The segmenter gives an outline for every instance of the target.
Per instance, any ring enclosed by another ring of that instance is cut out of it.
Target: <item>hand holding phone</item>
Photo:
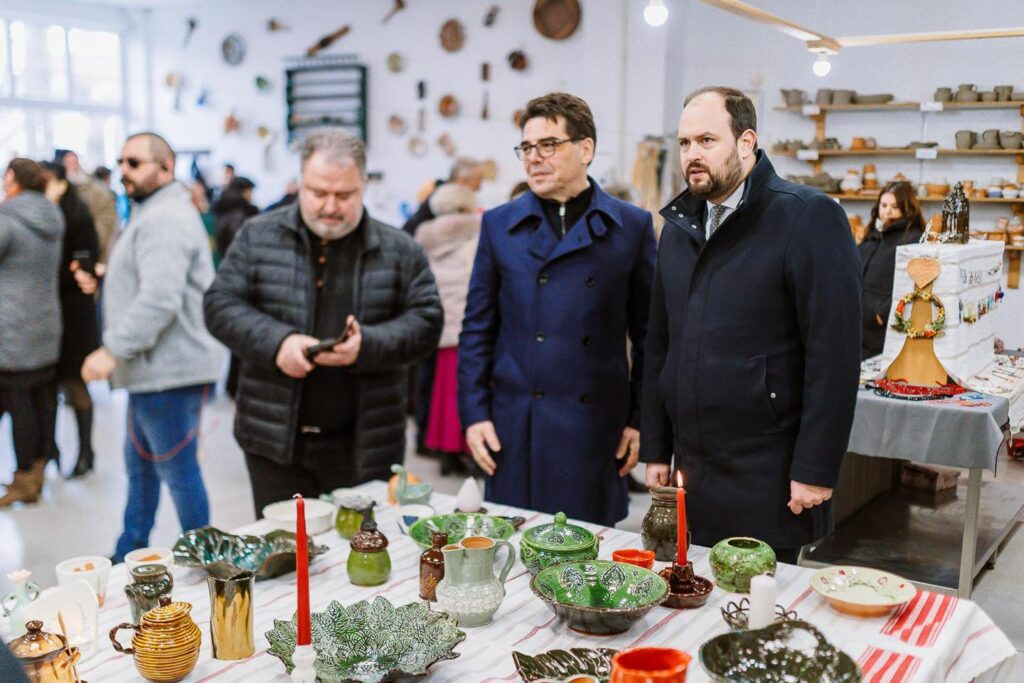
[[[96,267],[95,260],[91,251],[87,250],[77,250],[72,253],[72,260],[78,262],[78,268],[96,278]]]
[[[354,316],[349,316],[348,324],[342,334],[335,338],[324,340],[312,346],[306,348],[304,352],[308,360],[312,361],[319,354],[332,349],[337,345],[342,343],[348,339],[353,333],[355,329],[355,320]]]

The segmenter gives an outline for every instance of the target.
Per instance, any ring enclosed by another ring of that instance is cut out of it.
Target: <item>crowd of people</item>
[[[857,252],[843,210],[821,193],[780,179],[758,142],[755,107],[740,91],[714,86],[694,92],[683,107],[678,133],[685,190],[661,211],[667,225],[657,243],[651,215],[604,188],[587,173],[597,146],[597,125],[586,101],[557,92],[527,102],[516,150],[527,179],[507,203],[483,212],[476,201],[485,171],[474,159],[458,159],[447,178],[434,182],[401,230],[382,224],[365,210],[366,150],[361,140],[334,128],[311,132],[298,146],[299,181],[262,213],[252,202],[253,182],[229,169],[216,193],[197,181],[189,187],[175,179],[175,152],[163,137],[148,131],[127,138],[117,164],[131,211],[122,229],[107,172],[86,177],[74,152],[61,151],[53,163],[14,159],[4,172],[0,227],[0,396],[12,419],[17,468],[0,506],[39,499],[47,462],[57,457],[53,426],[59,390],[74,409],[81,446],[71,477],[93,469],[88,381],[106,380],[129,394],[124,451],[129,493],[113,559],[148,544],[162,484],[168,487],[183,530],[209,523],[209,503],[196,455],[201,411],[231,354],[227,391],[236,399],[235,436],[244,453],[257,516],[265,505],[300,492],[308,497],[388,475],[405,454],[407,399],[413,398],[420,450],[440,454],[443,473],[473,468],[485,476],[487,499],[610,525],[626,517],[628,473],[645,461],[647,486],[667,484],[674,468],[684,473],[697,544],[732,535],[754,535],[771,543],[785,560],[829,527],[829,504],[852,423],[859,360],[879,351],[890,300],[896,246],[919,238],[923,225],[913,189],[898,183],[885,187],[872,214],[873,230]]]

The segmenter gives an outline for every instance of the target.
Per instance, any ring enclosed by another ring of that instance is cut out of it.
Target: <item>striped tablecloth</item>
[[[808,585],[812,571],[790,565],[778,566],[779,602],[822,630],[830,641],[859,662],[867,683],[907,683],[966,682],[1016,653],[1007,638],[979,607],[970,601],[923,591],[912,602],[888,618],[858,619],[837,614]],[[627,632],[616,636],[586,636],[567,629],[529,589],[530,575],[518,560],[506,583],[507,595],[491,625],[466,629],[468,636],[455,650],[462,656],[433,666],[427,680],[441,682],[518,681],[511,651],[534,655],[554,648],[664,646],[682,649],[695,656],[687,681],[708,681],[708,676],[696,661],[700,644],[728,630],[719,609],[737,596],[716,590],[704,609],[683,611],[657,607]],[[204,573],[176,567],[174,598],[193,604],[192,616],[204,634],[200,660],[187,682],[288,682],[282,663],[265,652],[268,645],[264,635],[275,619],[289,619],[295,610],[295,573],[255,584],[256,655],[244,661],[214,661],[208,636],[210,608]],[[311,603],[314,611],[321,611],[334,599],[346,605],[383,594],[396,606],[418,600],[418,559],[421,549],[398,531],[396,507],[386,505],[386,488],[381,481],[359,487],[384,505],[376,512],[380,527],[391,541],[392,576],[386,584],[372,588],[353,587],[346,575],[348,544],[332,530],[315,538],[332,549],[311,564]],[[99,615],[100,643],[80,663],[79,674],[92,683],[117,683],[140,680],[130,656],[116,654],[105,637],[108,630],[131,617],[123,587],[129,578],[124,564],[112,570],[106,603]],[[601,537],[600,558],[609,559],[613,550],[641,546],[637,533],[586,524]],[[549,515],[488,504],[493,514],[522,514],[528,518],[523,528],[552,521]],[[706,548],[693,547],[691,558],[698,574],[711,577]],[[439,513],[454,509],[454,497],[435,494],[433,502]],[[262,521],[241,530],[260,533],[269,529]],[[520,534],[511,539],[517,548]]]

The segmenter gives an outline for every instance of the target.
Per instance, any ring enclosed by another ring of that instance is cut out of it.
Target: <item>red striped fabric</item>
[[[867,647],[857,663],[863,674],[863,683],[906,683],[912,680],[921,663],[921,658],[913,655],[893,652],[873,647]]]
[[[919,646],[930,646],[934,644],[955,610],[959,600],[954,596],[940,594],[928,591],[918,591],[917,595],[905,605],[899,608],[881,629],[881,634],[895,637],[904,642]]]

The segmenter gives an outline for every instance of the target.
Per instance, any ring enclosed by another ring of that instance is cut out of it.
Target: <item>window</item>
[[[111,166],[123,140],[125,127],[126,99],[122,58],[122,36],[116,32],[81,28],[60,23],[33,22],[11,17],[0,17],[0,166],[15,154],[40,159],[51,158],[56,148],[76,150],[86,170],[101,164]]]

